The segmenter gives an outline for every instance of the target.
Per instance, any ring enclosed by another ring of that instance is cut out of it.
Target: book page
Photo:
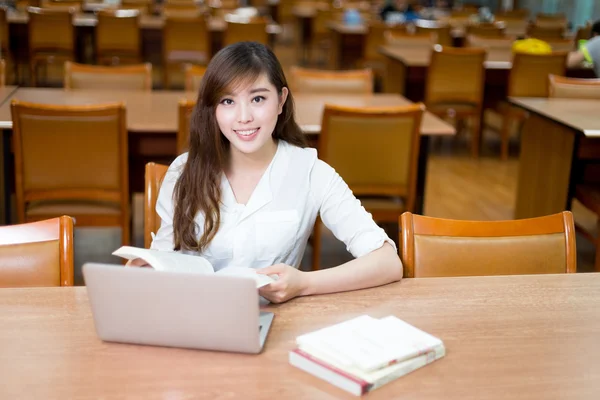
[[[253,278],[256,282],[258,288],[265,286],[275,281],[276,280],[267,275],[257,274],[255,269],[246,267],[235,267],[226,267],[216,272],[216,273],[221,275],[238,276],[249,277]]]
[[[152,266],[155,270],[166,271],[187,272],[202,273],[207,274],[214,273],[214,269],[209,261],[199,256],[190,255],[174,252],[169,252],[139,248],[128,246],[123,246],[111,254],[130,260],[138,258],[142,259]]]

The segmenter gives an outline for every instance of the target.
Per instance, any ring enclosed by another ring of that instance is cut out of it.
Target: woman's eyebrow
[[[250,92],[248,93],[253,94],[259,92],[267,92],[271,91],[267,88],[257,88],[250,90]]]

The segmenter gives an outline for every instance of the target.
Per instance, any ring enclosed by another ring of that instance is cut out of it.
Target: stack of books
[[[393,316],[378,319],[365,315],[297,337],[296,342],[297,348],[291,351],[289,355],[290,364],[355,395],[360,396],[445,356],[445,347],[441,340]]]

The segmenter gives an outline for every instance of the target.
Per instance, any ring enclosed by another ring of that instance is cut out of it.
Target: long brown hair
[[[173,222],[175,250],[191,250],[201,252],[207,247],[219,229],[220,223],[221,178],[228,156],[230,143],[220,131],[215,113],[217,105],[223,96],[243,84],[253,82],[264,73],[280,95],[284,87],[288,87],[281,65],[271,50],[262,44],[251,42],[239,42],[221,49],[209,63],[201,84],[196,105],[191,115],[188,158],[174,189],[174,213]],[[293,97],[290,92],[271,136],[302,148],[306,146],[304,135],[295,121]],[[195,216],[200,212],[204,217],[204,226],[199,239]]]

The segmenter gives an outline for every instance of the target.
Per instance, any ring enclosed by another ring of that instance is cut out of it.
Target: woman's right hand
[[[132,259],[127,262],[125,266],[128,267],[141,267],[152,268],[146,261],[140,258],[135,258],[137,259]]]

